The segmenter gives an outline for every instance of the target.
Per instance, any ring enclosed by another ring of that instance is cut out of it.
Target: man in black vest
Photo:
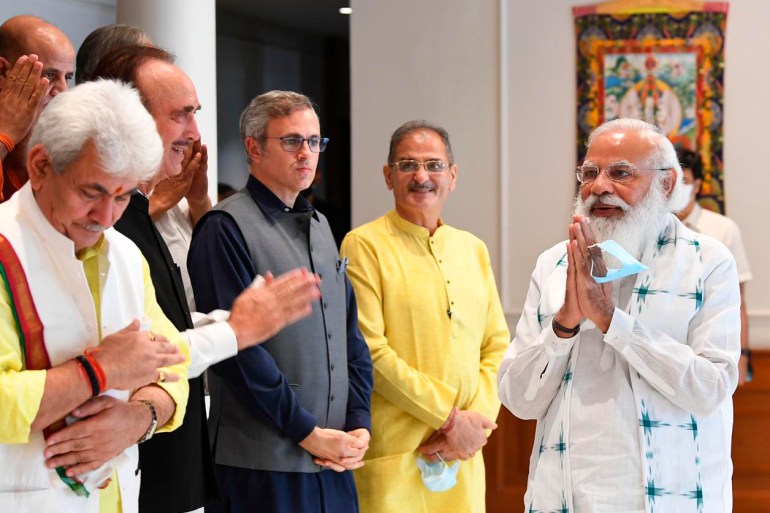
[[[151,182],[139,185],[140,194],[133,195],[128,208],[116,225],[117,229],[138,245],[148,263],[158,302],[166,315],[190,343],[190,397],[183,425],[172,435],[157,437],[140,445],[140,465],[143,475],[139,503],[141,513],[176,513],[194,510],[218,498],[206,427],[203,378],[199,377],[208,366],[268,338],[284,326],[312,312],[309,303],[318,297],[318,279],[306,270],[298,269],[277,278],[269,278],[264,287],[245,290],[232,305],[229,320],[226,312],[211,312],[207,325],[194,328],[179,268],[149,215],[147,197],[159,181],[179,174],[183,166],[183,153],[200,137],[194,115],[200,107],[194,86],[188,76],[173,64],[173,57],[162,49],[146,46],[128,46],[109,53],[94,70],[95,77],[119,79],[137,86],[145,105],[153,116],[164,146],[164,157],[161,170]]]
[[[312,183],[320,154],[329,140],[321,137],[319,119],[308,97],[293,92],[273,91],[254,98],[241,117],[241,127],[251,175],[245,188],[217,205],[196,226],[187,263],[199,308],[228,308],[236,296],[259,274],[284,272],[298,266],[306,266],[321,277],[321,303],[314,303],[312,315],[284,329],[264,343],[212,367],[210,384],[212,405],[209,427],[222,503],[206,508],[207,512],[347,513],[360,511],[351,470],[360,467],[370,438],[370,401],[372,386],[372,365],[369,351],[358,328],[355,298],[345,272],[348,263],[340,261],[328,221],[299,194]]]

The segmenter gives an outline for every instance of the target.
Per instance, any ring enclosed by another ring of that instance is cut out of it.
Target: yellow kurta
[[[487,249],[483,242],[469,233],[442,224],[431,237],[428,230],[402,219],[394,210],[384,216],[349,233],[342,244],[341,255],[349,258],[348,275],[355,290],[359,311],[359,324],[371,351],[374,368],[374,393],[372,397],[372,438],[363,468],[355,471],[362,512],[483,512],[485,489],[484,465],[481,452],[460,465],[457,485],[445,493],[430,492],[423,485],[417,465],[417,450],[445,421],[453,408],[477,411],[492,420],[496,419],[500,405],[497,395],[496,373],[510,337],[498,295]]]

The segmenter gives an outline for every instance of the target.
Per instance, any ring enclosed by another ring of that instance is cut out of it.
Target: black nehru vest
[[[140,467],[142,474],[138,509],[143,513],[180,513],[197,509],[219,498],[209,444],[205,411],[203,378],[189,379],[189,399],[182,426],[170,433],[162,433],[139,445]],[[193,327],[186,298],[180,269],[174,261],[165,242],[153,223],[148,211],[149,205],[148,199],[140,194],[133,194],[125,212],[115,225],[116,229],[134,242],[147,260],[158,303],[165,315],[180,332]]]

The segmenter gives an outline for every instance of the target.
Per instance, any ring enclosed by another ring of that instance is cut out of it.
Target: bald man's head
[[[19,57],[23,55],[36,54],[43,65],[43,76],[49,79],[49,85],[46,96],[43,100],[41,108],[45,107],[50,100],[59,93],[65,91],[74,74],[75,56],[75,50],[69,39],[60,29],[38,17],[27,15],[20,15],[8,19],[0,28],[0,89],[2,89],[5,78]]]

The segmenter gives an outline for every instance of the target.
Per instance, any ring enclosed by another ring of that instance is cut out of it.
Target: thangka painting
[[[617,118],[638,118],[659,125],[673,143],[695,151],[702,159],[704,179],[699,201],[704,208],[724,213],[723,164],[723,94],[725,25],[728,9],[728,2],[658,1],[628,1],[624,0],[573,8],[577,43],[577,162],[581,163],[586,153],[585,142],[590,132],[602,123]]]

